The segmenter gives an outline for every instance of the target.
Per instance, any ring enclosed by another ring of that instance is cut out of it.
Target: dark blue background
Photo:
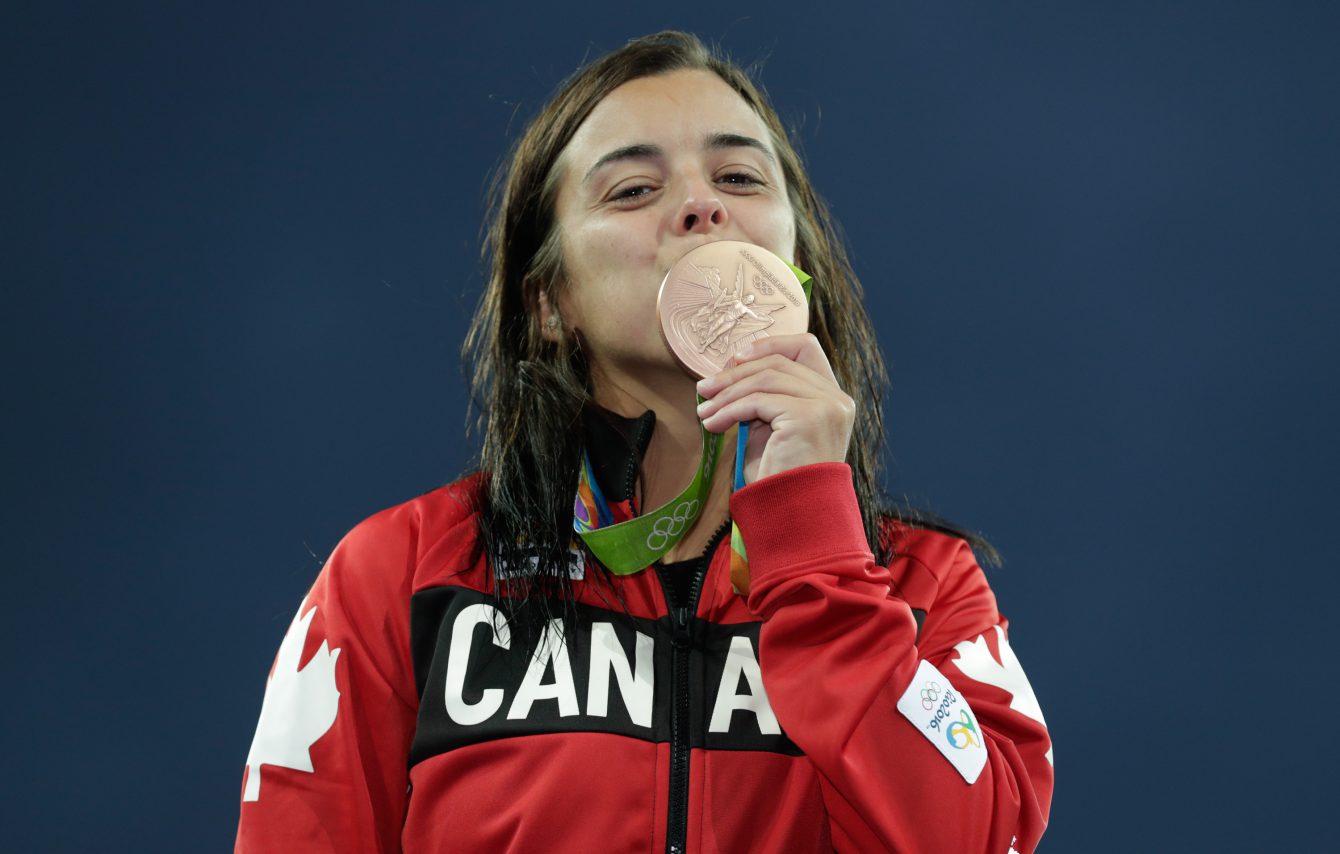
[[[468,462],[458,345],[480,287],[478,240],[487,177],[526,120],[580,61],[667,25],[695,30],[746,61],[767,59],[761,77],[803,145],[816,182],[845,226],[892,371],[890,489],[988,534],[1008,558],[990,577],[1055,736],[1058,785],[1044,851],[1315,850],[1327,837],[1334,790],[1334,523],[1338,203],[1340,7],[1330,3],[897,3],[873,14],[837,4],[700,4],[642,13],[625,3],[509,9],[500,4],[21,3],[3,16],[6,472],[2,832],[7,850],[207,851],[231,846],[245,761],[272,656],[299,600],[340,535],[366,516],[454,478]]]

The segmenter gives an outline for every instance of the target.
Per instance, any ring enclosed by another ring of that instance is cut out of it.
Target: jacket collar
[[[642,459],[648,448],[655,425],[655,412],[649,409],[640,416],[633,418],[625,417],[590,402],[583,410],[582,417],[584,444],[597,482],[608,503],[628,502],[634,497]]]

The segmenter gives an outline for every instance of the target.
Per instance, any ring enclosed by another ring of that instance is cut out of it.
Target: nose
[[[677,229],[681,234],[702,233],[710,233],[723,227],[728,222],[728,215],[725,207],[716,193],[705,188],[701,191],[693,193],[684,202],[678,214]]]

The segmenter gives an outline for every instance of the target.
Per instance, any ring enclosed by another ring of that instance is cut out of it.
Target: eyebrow
[[[725,132],[709,135],[704,147],[708,149],[718,149],[742,147],[753,148],[764,154],[771,162],[776,163],[776,159],[768,146],[763,142],[755,138],[740,134]]]
[[[635,159],[654,159],[664,155],[664,150],[659,146],[648,143],[637,143],[615,149],[600,157],[588,171],[582,182],[587,183],[600,170],[611,163]],[[728,132],[717,132],[707,136],[702,147],[706,150],[714,150],[730,148],[751,148],[759,151],[775,164],[777,159],[765,143],[755,138],[741,134]]]

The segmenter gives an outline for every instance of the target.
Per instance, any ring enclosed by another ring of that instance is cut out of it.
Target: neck
[[[698,467],[703,449],[700,423],[696,413],[697,399],[694,379],[681,372],[656,377],[660,382],[639,381],[624,375],[616,379],[601,371],[595,378],[595,403],[626,417],[637,417],[649,408],[656,413],[656,426],[642,462],[639,496],[640,506],[645,512],[669,502],[687,487]],[[717,527],[727,518],[732,484],[735,428],[726,433],[725,443],[702,514],[685,540],[665,556],[667,561],[696,555]]]

